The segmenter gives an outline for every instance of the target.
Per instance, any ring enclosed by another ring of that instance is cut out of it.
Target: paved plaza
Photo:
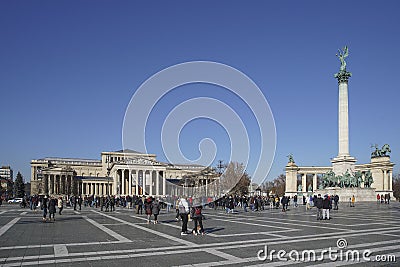
[[[48,266],[229,266],[286,266],[290,265],[307,266],[397,266],[392,257],[400,258],[400,204],[394,202],[389,205],[372,203],[357,203],[354,209],[342,203],[337,211],[331,211],[332,220],[316,221],[315,208],[307,212],[303,205],[285,212],[276,209],[245,213],[240,209],[238,213],[227,214],[222,210],[204,209],[205,218],[204,225],[207,235],[203,236],[180,236],[180,222],[176,222],[174,211],[161,213],[158,224],[147,224],[145,215],[138,215],[131,209],[117,208],[116,212],[103,212],[95,208],[85,207],[79,212],[67,207],[61,216],[57,214],[55,222],[42,222],[40,210],[36,213],[28,209],[21,209],[16,205],[4,204],[0,208],[0,266],[11,266],[39,265]],[[334,262],[330,260],[327,253],[323,254],[321,250],[336,249],[338,256],[341,249],[343,255],[350,250],[356,250],[360,252],[360,261],[347,261],[338,259]],[[295,259],[296,254],[292,250],[298,251],[301,257],[303,250],[315,250],[316,260],[311,262],[291,261],[288,254]],[[278,250],[284,250],[289,261],[278,260]],[[377,255],[383,258],[389,259],[393,262],[376,262]],[[364,260],[361,254],[370,249],[369,257]],[[264,257],[266,249],[274,258]],[[339,238],[348,245],[338,244]],[[194,225],[189,221],[189,229]]]

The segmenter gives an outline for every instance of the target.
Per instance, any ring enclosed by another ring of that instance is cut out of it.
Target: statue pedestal
[[[358,202],[367,202],[376,201],[376,196],[375,189],[373,188],[355,188],[357,187],[350,188],[328,187],[328,188],[316,190],[314,194],[324,196],[325,194],[332,195],[336,195],[336,193],[339,197],[339,204],[342,203],[348,203],[350,198],[354,195],[355,197],[355,201]]]
[[[347,170],[350,174],[354,173],[354,167],[356,160],[357,162],[356,158],[349,156],[339,156],[337,157],[336,157],[331,160],[332,164],[332,169],[336,176],[337,175],[342,175],[346,173]]]

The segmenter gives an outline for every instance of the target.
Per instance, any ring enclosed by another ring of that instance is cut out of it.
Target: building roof
[[[124,149],[122,150],[118,150],[113,152],[120,153],[127,153],[140,154],[144,154],[146,153],[136,151],[134,150],[128,149]]]
[[[105,177],[89,176],[76,176],[77,179],[82,180],[92,180],[103,181],[107,181],[107,180],[111,181],[114,179],[111,177]]]
[[[42,160],[51,161],[61,161],[66,162],[64,161],[78,162],[76,161],[83,162],[100,163],[101,163],[101,160],[91,159],[73,158],[69,158],[51,157],[47,157],[42,159]]]

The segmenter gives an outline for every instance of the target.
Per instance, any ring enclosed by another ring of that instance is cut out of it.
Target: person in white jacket
[[[188,233],[187,225],[188,223],[189,205],[186,199],[187,198],[182,197],[179,201],[178,205],[179,213],[180,216],[182,220],[182,224],[181,235],[187,235]]]

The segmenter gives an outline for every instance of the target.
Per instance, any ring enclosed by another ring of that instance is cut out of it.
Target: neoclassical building
[[[113,152],[101,152],[101,160],[89,159],[65,158],[47,158],[31,160],[31,194],[80,195],[143,195],[143,194],[156,196],[175,195],[179,194],[176,187],[169,182],[179,183],[185,176],[192,176],[202,172],[206,167],[200,165],[170,164],[157,161],[155,154],[148,154],[126,149]],[[201,181],[207,183],[213,182],[206,177],[206,181]]]

